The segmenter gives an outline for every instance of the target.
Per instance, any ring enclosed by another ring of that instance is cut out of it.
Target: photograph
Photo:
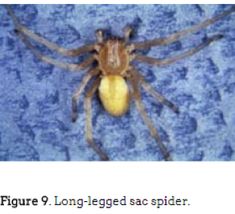
[[[0,161],[235,161],[235,155],[235,29],[235,6],[227,4],[142,4],[28,4],[0,5]]]

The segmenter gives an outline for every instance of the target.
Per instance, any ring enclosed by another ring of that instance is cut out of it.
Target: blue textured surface
[[[159,68],[139,63],[135,65],[151,84],[164,95],[179,106],[181,114],[176,115],[167,108],[157,104],[148,94],[143,93],[144,102],[147,110],[172,154],[173,160],[235,160],[235,65],[235,15],[233,14],[210,27],[169,46],[153,48],[145,53],[151,56],[164,57],[182,52],[200,43],[206,36],[216,34],[224,34],[224,39],[214,43],[196,55],[164,68]],[[0,12],[0,29],[0,160],[99,160],[98,156],[87,146],[84,135],[85,118],[82,99],[79,103],[79,117],[75,125],[71,121],[71,97],[74,91],[79,84],[84,72],[75,74],[46,64],[36,59],[32,54],[16,36],[13,31],[14,27],[12,22],[2,6]],[[229,5],[82,5],[16,5],[14,9],[21,22],[36,32],[64,47],[73,48],[95,41],[94,31],[98,28],[103,28],[117,35],[122,35],[122,28],[127,24],[135,25],[136,33],[133,40],[139,41],[167,35],[173,32],[183,29],[230,8]],[[94,135],[97,142],[101,144],[112,160],[162,160],[157,146],[132,103],[130,110],[126,115],[120,118],[113,118],[106,113],[96,97],[93,103],[93,115]],[[58,60],[71,60],[52,54]],[[39,47],[46,54],[51,55],[45,48]]]

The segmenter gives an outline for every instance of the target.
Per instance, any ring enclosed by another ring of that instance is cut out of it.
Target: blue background
[[[140,63],[135,63],[136,67],[156,89],[173,102],[180,108],[180,114],[176,115],[166,107],[162,107],[154,99],[143,92],[143,99],[149,115],[160,132],[162,138],[169,149],[174,160],[235,160],[235,98],[235,13],[212,26],[168,46],[153,48],[144,52],[150,56],[162,58],[179,53],[197,45],[207,36],[218,34],[224,34],[224,38],[191,57],[166,67],[160,68]],[[14,27],[12,22],[2,6],[0,12],[0,130],[0,160],[100,160],[94,151],[86,145],[84,134],[85,117],[81,98],[79,104],[79,117],[76,123],[71,123],[71,96],[78,86],[85,71],[78,73],[71,73],[39,61],[32,54],[17,37],[13,31]],[[162,37],[200,22],[231,7],[231,5],[62,5],[18,5],[13,7],[17,16],[27,27],[64,47],[75,48],[95,41],[95,30],[99,28],[107,29],[109,34],[122,35],[122,29],[125,25],[130,24],[135,27],[136,32],[132,41],[141,41],[158,37]],[[128,113],[120,118],[113,118],[106,113],[97,98],[93,100],[93,116],[94,136],[97,142],[108,154],[111,160],[163,160],[158,148],[132,102]],[[79,62],[85,58],[69,59],[50,52],[43,47],[37,46],[43,53],[68,62]]]

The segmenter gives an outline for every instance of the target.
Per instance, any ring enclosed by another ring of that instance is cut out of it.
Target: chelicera
[[[162,141],[158,133],[151,120],[148,116],[143,105],[140,90],[141,87],[162,104],[167,106],[176,113],[179,113],[178,108],[163,96],[149,84],[145,80],[143,76],[134,68],[132,61],[137,61],[158,66],[165,66],[190,56],[201,50],[213,42],[222,38],[222,35],[215,35],[210,37],[194,48],[176,56],[166,59],[158,59],[143,55],[137,51],[161,45],[167,45],[209,26],[232,13],[235,12],[235,7],[234,7],[210,19],[208,19],[187,29],[177,32],[165,38],[158,38],[147,41],[131,43],[130,38],[132,31],[132,27],[125,27],[123,38],[114,37],[106,38],[103,30],[97,30],[96,35],[97,41],[93,44],[84,45],[82,47],[69,50],[61,47],[56,44],[51,42],[31,31],[26,27],[22,25],[14,13],[10,6],[5,6],[14,23],[16,29],[16,33],[37,58],[45,62],[64,69],[76,72],[89,68],[82,81],[72,98],[72,121],[75,122],[77,118],[77,102],[86,85],[93,79],[93,83],[89,90],[86,92],[84,104],[86,116],[86,138],[88,143],[96,152],[99,156],[101,160],[109,160],[108,155],[95,144],[92,134],[92,127],[91,102],[94,94],[98,90],[100,99],[105,109],[110,115],[118,117],[125,114],[129,107],[130,99],[134,100],[137,108],[144,122],[149,129],[152,136],[155,140],[165,160],[172,160],[172,159],[166,147]],[[64,63],[43,55],[32,45],[30,39],[45,46],[49,49],[65,56],[75,57],[90,52],[90,56],[86,60],[79,64]],[[98,63],[95,67],[93,65],[95,61]]]

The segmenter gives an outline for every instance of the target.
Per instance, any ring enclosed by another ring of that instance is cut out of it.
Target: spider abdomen
[[[129,90],[127,84],[125,80],[122,76],[118,75],[107,75],[109,76],[104,76],[101,80],[101,82],[99,88],[99,95],[102,103],[104,107],[107,112],[114,116],[120,116],[124,114],[128,110],[129,104]]]

